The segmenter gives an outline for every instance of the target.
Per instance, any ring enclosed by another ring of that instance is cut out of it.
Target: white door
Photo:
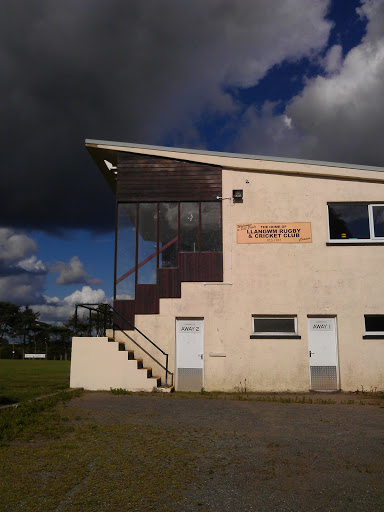
[[[204,365],[204,320],[186,319],[181,320],[176,320],[176,390],[181,391],[201,391],[204,385],[204,377],[203,373]]]
[[[319,318],[310,317],[308,320],[308,341],[310,374],[310,390],[331,391],[339,389],[338,354],[337,343],[337,329],[335,317],[317,317]]]

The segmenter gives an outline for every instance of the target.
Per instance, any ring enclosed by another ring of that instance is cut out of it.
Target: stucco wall
[[[83,388],[87,390],[109,390],[113,388],[117,389],[121,388],[133,391],[152,391],[157,385],[156,378],[148,378],[146,370],[137,368],[137,361],[128,359],[128,354],[124,351],[119,351],[118,343],[114,342],[109,342],[107,337],[74,337],[72,340],[72,352],[70,382],[72,388]]]
[[[384,340],[363,340],[364,328],[364,314],[384,313],[384,278],[381,270],[384,253],[384,246],[325,246],[328,239],[327,201],[384,201],[384,184],[349,180],[272,174],[259,172],[223,170],[223,197],[232,197],[232,189],[244,189],[244,203],[236,204],[225,198],[223,203],[224,281],[231,284],[182,283],[182,299],[160,299],[160,315],[136,315],[136,326],[170,354],[170,367],[174,372],[175,354],[175,318],[205,317],[205,377],[204,386],[206,390],[231,390],[243,387],[246,378],[246,389],[264,391],[305,391],[309,389],[309,372],[307,315],[335,315],[337,320],[340,380],[342,390],[384,388]],[[236,224],[249,222],[266,223],[289,222],[312,222],[312,244],[236,244]],[[299,339],[250,339],[252,314],[297,314]],[[224,353],[227,357],[211,357],[208,353]]]

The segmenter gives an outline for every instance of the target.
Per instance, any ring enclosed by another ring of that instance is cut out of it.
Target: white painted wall
[[[147,372],[143,369],[141,370],[137,369],[137,361],[133,360],[128,360],[128,353],[124,351],[119,351],[118,343],[114,342],[109,342],[107,337],[74,337],[72,340],[72,353],[70,383],[70,387],[75,388],[79,387],[89,390],[109,390],[112,388],[120,388],[132,391],[152,391],[157,386],[157,382],[155,378],[147,378]]]
[[[268,171],[262,173],[262,164],[258,162],[258,171],[223,170],[223,197],[232,196],[232,189],[244,189],[244,203],[231,205],[229,199],[223,202],[224,281],[232,284],[182,283],[182,299],[160,299],[160,315],[136,315],[136,326],[170,354],[170,367],[174,372],[175,358],[175,318],[203,317],[205,328],[205,389],[210,390],[233,390],[244,386],[245,378],[247,389],[261,391],[307,391],[309,387],[309,375],[307,315],[333,315],[337,316],[340,377],[340,385],[343,390],[369,389],[373,388],[384,389],[384,340],[363,340],[364,328],[364,314],[384,313],[384,275],[382,271],[384,246],[326,247],[328,236],[327,202],[348,201],[384,201],[384,186],[382,173],[332,169],[332,180],[315,174],[311,177],[294,173],[294,164],[289,164],[290,175],[272,174]],[[236,240],[236,223],[312,222],[312,244],[275,244],[237,245]],[[298,333],[302,339],[250,339],[252,314],[296,314],[298,319]],[[208,353],[223,353],[226,357],[210,357]],[[320,166],[316,171],[326,175],[328,169]],[[298,172],[305,172],[305,166],[296,165]],[[378,179],[377,183],[364,181],[364,176],[370,179]],[[134,339],[140,339],[136,334],[128,333]],[[230,267],[232,249],[232,272]]]

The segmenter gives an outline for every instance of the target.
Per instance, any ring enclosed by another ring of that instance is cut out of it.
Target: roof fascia
[[[92,155],[96,150],[103,155],[109,155],[109,159],[115,166],[111,156],[115,152],[114,162],[117,152],[126,152],[178,159],[220,166],[224,169],[273,174],[278,174],[346,180],[384,183],[384,167],[360,166],[352,164],[340,164],[336,163],[305,160],[288,159],[277,157],[269,157],[215,152],[156,146],[152,146],[87,139],[86,144],[89,151],[93,147]],[[102,156],[98,161],[102,162],[102,166],[97,162],[104,175],[106,167],[103,160],[108,158]]]

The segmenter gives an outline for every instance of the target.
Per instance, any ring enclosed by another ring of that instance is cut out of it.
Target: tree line
[[[99,314],[97,311],[78,315],[77,322],[74,314],[65,322],[61,325],[54,325],[41,321],[39,312],[34,312],[28,305],[24,307],[8,302],[0,302],[0,359],[22,359],[27,354],[46,354],[47,359],[70,359],[72,336],[90,336],[100,335],[103,318],[101,311],[105,312],[105,307],[99,309]],[[108,318],[106,327],[111,327],[111,317]]]

